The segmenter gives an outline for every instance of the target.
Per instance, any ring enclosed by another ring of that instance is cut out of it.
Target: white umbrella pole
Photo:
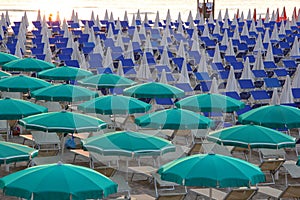
[[[6,141],[10,140],[9,139],[10,130],[10,126],[8,120],[7,121],[7,136]]]

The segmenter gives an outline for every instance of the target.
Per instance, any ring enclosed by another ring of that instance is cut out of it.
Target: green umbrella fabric
[[[8,77],[12,75],[11,74],[7,72],[0,70],[0,78]]]
[[[21,119],[21,118],[36,114],[47,112],[48,110],[47,108],[30,102],[28,101],[16,99],[8,98],[4,98],[6,99],[0,99],[0,120],[14,120]]]
[[[114,95],[109,95],[107,96],[102,96],[83,103],[77,106],[78,110],[80,110],[87,113],[95,113],[104,115],[121,114],[122,114],[144,113],[151,109],[151,105],[137,99],[131,97]]]
[[[184,96],[186,96],[185,95],[184,91],[174,86],[157,82],[147,82],[149,83],[145,83],[133,86],[124,90],[123,94],[127,96],[131,96],[137,98],[180,98]]]
[[[266,106],[262,106],[258,108],[253,109],[243,114],[238,117],[238,121],[243,124],[254,124],[263,126],[271,128],[299,128],[300,126],[300,109],[291,106],[279,105],[270,105]]]
[[[78,81],[79,84],[86,86],[88,86],[100,88],[108,88],[125,87],[129,87],[136,84],[137,83],[127,78],[113,74],[105,73],[103,74],[99,74],[92,76],[86,78]]]
[[[37,72],[52,68],[56,67],[55,66],[54,64],[37,59],[33,58],[25,58],[21,59],[18,59],[5,64],[2,66],[2,70],[11,71],[25,71],[29,72],[32,71]]]
[[[27,129],[31,129],[51,132],[78,133],[81,132],[87,132],[98,131],[102,129],[106,128],[106,123],[101,120],[100,119],[83,114],[76,113],[64,111],[59,112],[53,112],[35,115],[21,119],[19,123]]]
[[[300,156],[298,156],[298,161],[297,159],[296,165],[300,166]]]
[[[120,132],[113,132],[98,136],[94,136],[86,139],[82,141],[83,147],[89,151],[99,153],[105,155],[114,155],[131,157],[142,156],[159,156],[164,154],[168,152],[175,152],[175,147],[170,141],[154,136],[136,132],[126,131],[122,131]]]
[[[189,129],[206,129],[210,127],[214,124],[212,120],[206,117],[194,112],[188,110],[175,108],[171,108],[173,109],[167,109],[148,114],[142,116],[135,119],[135,123],[139,126],[144,127],[158,129],[184,130]]]
[[[38,150],[28,147],[28,146],[10,142],[0,141],[0,164],[7,164],[11,163],[24,161],[28,161],[32,158],[36,157],[38,154]]]
[[[97,92],[92,91],[86,88],[79,86],[67,84],[57,84],[59,85],[54,85],[36,90],[31,93],[32,97],[33,97],[38,100],[55,101],[64,101],[68,102],[85,101],[90,100],[94,98],[99,96]]]
[[[224,95],[218,94],[213,94],[207,93],[209,94],[200,94],[187,97],[175,103],[175,104],[178,108],[182,108],[190,110],[197,112],[231,112],[239,110],[243,108],[244,108],[245,104],[244,102],[240,101]]]
[[[7,63],[11,61],[17,60],[19,59],[18,57],[11,54],[6,53],[2,52],[0,52],[0,65],[6,64]]]
[[[117,184],[108,178],[92,169],[80,166],[68,164],[63,164],[60,162],[56,164],[42,165],[28,168],[8,175],[0,179],[0,188],[2,188],[5,195],[18,197],[35,200],[41,200],[45,199],[50,200],[62,200],[71,199],[75,200],[92,199],[101,199],[106,197],[109,195],[117,192]]]
[[[63,67],[58,67],[42,71],[37,74],[38,77],[43,79],[56,80],[77,80],[85,78],[93,75],[93,73],[89,71],[75,67],[67,66],[61,66]]]
[[[161,179],[177,183],[181,185],[190,186],[219,188],[232,187],[238,187],[254,185],[261,182],[265,182],[265,176],[258,166],[256,166],[246,161],[236,158],[215,154],[199,154],[190,156],[178,159],[170,162],[164,165],[159,168],[158,172],[161,176]]]
[[[41,79],[31,77],[23,75],[18,75],[20,76],[12,76],[4,78],[0,80],[0,89],[1,91],[16,92],[26,92],[31,91],[45,87],[50,86],[51,86],[51,84]]]
[[[295,138],[272,129],[260,126],[254,125],[239,125],[219,130],[212,132],[207,136],[207,140],[218,143],[219,144],[231,146],[236,146],[244,148],[268,148],[272,149],[287,148],[295,148]]]

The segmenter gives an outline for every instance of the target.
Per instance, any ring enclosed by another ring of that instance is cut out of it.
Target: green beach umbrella
[[[126,131],[122,131],[120,132],[115,132],[107,133],[102,135],[90,137],[82,141],[83,147],[89,151],[99,153],[103,155],[118,156],[136,157],[143,156],[159,156],[164,154],[168,152],[175,152],[175,147],[170,141],[154,136],[136,132]]]
[[[70,102],[83,101],[90,100],[96,97],[98,97],[98,93],[90,90],[86,88],[79,86],[67,84],[57,84],[59,85],[54,85],[36,90],[31,93],[32,97],[33,97],[38,100],[55,101],[63,101]]]
[[[28,101],[10,98],[7,97],[3,99],[0,99],[0,120],[18,120],[24,117],[45,112],[49,111],[48,110],[47,108],[30,102]],[[6,123],[8,123],[7,128],[8,126],[7,133],[7,140],[10,133],[10,129],[9,122]]]
[[[28,161],[38,155],[38,150],[28,147],[28,146],[10,142],[0,141],[0,164],[7,164],[11,163],[24,161]]]
[[[109,195],[117,192],[117,184],[108,178],[90,168],[68,164],[63,164],[61,162],[54,164],[42,165],[28,168],[8,175],[0,179],[0,188],[2,188],[5,195],[10,196],[14,196],[27,199],[38,200],[44,199],[51,200],[62,200],[71,199],[75,200],[90,199],[101,199],[106,197]]]
[[[53,68],[46,70],[42,71],[37,74],[38,77],[43,79],[56,80],[77,80],[85,78],[93,75],[93,73],[89,71],[75,67],[67,66],[62,66],[60,67]]]
[[[19,75],[17,76],[12,76],[1,79],[0,80],[0,89],[1,91],[14,92],[26,92],[31,91],[45,87],[50,86],[51,84],[41,79],[31,77],[23,75]]]
[[[237,187],[241,187],[243,186],[248,187],[256,184],[265,181],[265,174],[261,171],[259,167],[252,164],[246,161],[232,157],[215,154],[199,154],[195,155],[177,159],[164,165],[159,168],[158,173],[161,175],[161,179],[164,180],[177,183],[181,185],[190,186],[205,187],[216,188]]]
[[[127,96],[131,96],[137,98],[180,98],[184,96],[185,95],[184,91],[176,87],[170,85],[157,82],[148,82],[150,83],[145,83],[133,86],[124,90],[123,94]]]
[[[42,130],[40,131],[51,132],[76,133],[83,132],[99,131],[100,130],[106,128],[106,123],[101,120],[100,119],[83,114],[76,113],[64,111],[60,112],[52,112],[41,114],[35,115],[21,119],[19,123],[27,129]]]
[[[238,117],[238,121],[243,124],[254,124],[263,126],[271,128],[296,128],[300,127],[300,109],[291,106],[279,105],[270,105],[266,106],[262,106],[258,108],[253,109],[243,114]]]
[[[245,104],[244,102],[240,101],[224,95],[218,94],[213,94],[207,93],[209,94],[200,94],[187,97],[175,103],[175,104],[178,108],[182,108],[190,110],[197,112],[231,112],[239,110],[243,108],[244,108]]]
[[[213,121],[210,119],[197,113],[188,110],[175,108],[171,108],[173,109],[167,109],[148,114],[142,116],[135,119],[135,123],[139,126],[148,128],[161,129],[181,130],[192,129],[206,129],[213,125]]]
[[[6,53],[2,52],[0,52],[0,65],[6,64],[7,63],[11,61],[17,60],[19,59],[18,57],[11,54]]]
[[[260,126],[254,125],[239,125],[219,130],[212,132],[207,136],[207,140],[218,143],[223,145],[234,146],[245,148],[267,148],[271,149],[290,148],[295,148],[295,138],[272,129]]]
[[[16,99],[8,98],[0,99],[0,120],[17,120],[28,116],[45,112],[47,112],[48,109],[45,107],[32,103],[28,101]]]
[[[79,84],[86,86],[88,86],[100,88],[115,88],[119,87],[122,88],[129,87],[136,84],[137,83],[127,78],[113,74],[105,73],[103,74],[99,74],[92,76],[86,78],[78,81]]]
[[[2,66],[2,70],[9,71],[22,71],[33,72],[31,71],[37,72],[52,68],[56,67],[55,66],[54,64],[37,59],[33,58],[25,58],[21,59],[18,59],[5,64]]]
[[[78,109],[87,113],[95,113],[104,115],[121,114],[122,114],[144,113],[151,109],[151,105],[137,99],[131,97],[116,95],[109,95],[107,96],[102,96],[83,103],[77,106]]]

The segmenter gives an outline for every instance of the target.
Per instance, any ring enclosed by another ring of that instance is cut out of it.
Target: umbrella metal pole
[[[209,199],[212,200],[212,188],[210,186],[209,191]]]

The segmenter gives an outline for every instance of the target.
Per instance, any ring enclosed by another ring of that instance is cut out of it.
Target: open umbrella
[[[76,200],[83,199],[101,199],[106,197],[109,195],[117,192],[117,184],[112,181],[108,178],[99,173],[94,170],[85,167],[68,164],[63,164],[60,162],[56,164],[42,165],[28,168],[6,176],[0,179],[0,188],[2,188],[5,195],[11,196],[15,196],[27,199],[38,200],[44,199],[51,200],[61,200],[72,199]]]
[[[2,65],[11,61],[19,59],[18,57],[11,54],[6,53],[2,52],[0,52],[0,65]]]
[[[28,116],[45,112],[47,112],[47,108],[30,102],[23,100],[8,98],[8,97],[4,99],[0,99],[0,120],[17,120]]]
[[[265,181],[265,177],[264,173],[260,169],[260,168],[250,163],[243,160],[227,156],[220,155],[216,154],[199,154],[190,156],[178,159],[170,162],[164,165],[159,168],[158,172],[161,176],[162,180],[174,182],[184,186],[210,187],[210,197],[211,199],[212,192],[211,188],[241,187],[244,186],[249,187],[258,183]]]
[[[82,141],[83,147],[89,151],[99,153],[103,155],[125,156],[130,157],[149,156],[159,156],[165,154],[163,153],[171,152],[175,151],[175,147],[170,141],[154,136],[146,134],[136,132],[126,131],[119,132],[113,132],[98,136],[94,136],[86,139]]]
[[[169,181],[177,183],[181,185],[190,186],[222,188],[229,187],[235,187],[248,186],[256,184],[265,181],[265,177],[264,173],[260,169],[260,168],[246,161],[232,157],[215,154],[198,154],[195,155],[177,159],[164,165],[159,168],[158,172],[163,180]]]
[[[10,163],[25,161],[29,161],[30,159],[35,157],[38,153],[38,150],[28,147],[28,146],[10,142],[0,141],[0,164],[2,164],[6,165]]]
[[[291,106],[279,105],[270,105],[266,106],[262,106],[249,111],[243,114],[238,117],[238,121],[243,124],[255,124],[267,127],[274,128],[296,128],[300,127],[300,110],[297,108]]]
[[[89,100],[93,98],[98,97],[98,93],[90,90],[86,88],[78,86],[67,84],[57,84],[59,85],[54,85],[36,90],[31,93],[34,98],[38,100],[57,101],[64,101],[69,102],[84,101]]]
[[[0,100],[0,120],[18,120],[24,117],[28,116],[45,112],[47,112],[47,108],[30,102],[22,100],[9,98],[5,98]],[[7,137],[9,136],[10,132],[10,128],[7,131]],[[10,127],[9,124],[7,127]]]
[[[175,108],[171,108],[173,109],[167,109],[148,114],[142,116],[135,119],[135,123],[140,126],[143,127],[158,129],[184,130],[189,129],[206,129],[213,125],[213,121],[206,117],[188,110]]]
[[[123,94],[127,96],[131,96],[137,98],[156,98],[154,97],[161,98],[179,98],[184,96],[185,95],[184,91],[176,87],[170,85],[157,82],[147,82],[149,83],[138,84],[140,85],[133,86],[124,90]]]
[[[39,130],[47,132],[54,132],[73,133],[86,132],[97,131],[106,128],[106,123],[101,120],[100,119],[83,114],[76,113],[64,111],[59,112],[53,112],[35,115],[28,117],[19,120],[19,124],[23,126],[28,129],[32,129]]]
[[[54,64],[37,59],[31,58],[24,58],[22,59],[18,59],[5,64],[2,67],[3,70],[10,71],[28,71],[26,72],[34,71],[38,72],[44,70],[52,68],[56,67],[55,66]]]
[[[232,112],[244,108],[245,104],[241,101],[232,98],[224,95],[218,94],[213,94],[207,93],[209,94],[200,94],[187,97],[175,103],[177,107],[186,109],[191,110],[197,112]]]
[[[83,103],[77,106],[78,110],[81,110],[88,113],[96,113],[105,115],[120,114],[146,113],[151,107],[151,105],[137,99],[131,97],[116,95],[110,95],[106,96],[102,96]]]
[[[35,90],[41,88],[46,87],[51,85],[50,83],[40,79],[27,76],[23,75],[18,75],[20,76],[11,76],[0,80],[0,89],[1,91],[16,92],[26,92]]]
[[[103,74],[99,74],[92,76],[86,78],[78,81],[79,84],[86,86],[88,86],[100,88],[104,88],[129,87],[137,83],[133,81],[124,77],[113,74],[105,73]]]
[[[45,70],[38,73],[38,77],[43,79],[56,80],[77,80],[85,78],[89,76],[92,76],[93,74],[92,72],[82,69],[74,67],[68,66],[61,66],[63,67],[50,68],[52,69]]]
[[[295,138],[272,129],[260,126],[254,125],[240,125],[238,126],[230,127],[212,132],[207,136],[207,140],[215,142],[219,144],[231,146],[236,146],[244,148],[268,148],[273,149],[286,148],[291,148],[295,147]]]

